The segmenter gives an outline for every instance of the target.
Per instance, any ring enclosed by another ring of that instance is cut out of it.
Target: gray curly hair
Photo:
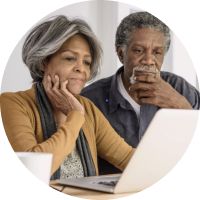
[[[23,61],[29,69],[32,78],[34,82],[42,81],[44,74],[43,70],[43,66],[45,62],[50,56],[58,51],[65,41],[76,34],[81,34],[85,38],[89,45],[91,53],[92,58],[91,69],[91,73],[90,80],[96,76],[98,72],[101,61],[101,57],[102,51],[101,47],[95,35],[88,24],[84,21],[80,19],[69,20],[66,16],[60,15],[58,16],[52,17],[46,21],[38,25],[31,30],[29,34],[25,40],[22,50],[22,57]]]
[[[169,48],[171,40],[170,35],[170,30],[167,25],[164,24],[164,23],[154,16],[147,12],[135,12],[137,13],[132,13],[124,18],[119,25],[117,29],[115,40],[115,46],[116,50],[120,47],[125,47],[125,49],[128,45],[130,40],[130,36],[136,29],[143,28],[151,28],[159,31],[163,33],[166,39],[165,52],[167,52]]]

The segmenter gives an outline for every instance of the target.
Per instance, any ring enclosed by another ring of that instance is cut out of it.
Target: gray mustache
[[[134,66],[133,71],[131,77],[129,79],[131,84],[134,84],[135,82],[134,78],[135,76],[135,72],[143,72],[147,73],[160,74],[160,71],[155,67],[157,66],[151,65],[139,65],[135,67]]]
[[[157,66],[151,65],[139,65],[141,66],[137,66],[133,68],[133,73],[136,71],[142,72],[157,73],[160,71],[155,67]]]

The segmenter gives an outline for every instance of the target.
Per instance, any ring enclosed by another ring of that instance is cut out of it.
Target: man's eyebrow
[[[137,46],[146,46],[145,43],[141,42],[133,42],[132,45]],[[161,45],[155,45],[155,47],[163,48],[165,46]]]

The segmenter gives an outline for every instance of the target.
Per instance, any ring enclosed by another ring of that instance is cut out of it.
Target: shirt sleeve
[[[84,116],[80,112],[76,111],[70,112],[68,116],[66,121],[59,128],[50,138],[43,142],[39,143],[36,138],[36,131],[38,124],[39,119],[34,116],[33,112],[29,106],[21,99],[12,94],[9,93],[1,95],[1,110],[2,118],[5,130],[8,138],[14,150],[14,151],[33,152],[45,152],[52,153],[53,155],[52,174],[58,169],[64,159],[73,149],[75,145],[75,142],[78,136],[80,128],[81,128],[85,120]]]
[[[186,98],[191,105],[193,109],[200,109],[200,94],[198,90],[196,88],[183,78],[179,76],[169,72],[161,72],[161,75],[163,79],[167,82],[178,92]]]

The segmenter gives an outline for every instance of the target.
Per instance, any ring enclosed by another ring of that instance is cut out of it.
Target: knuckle
[[[156,96],[155,95],[154,102],[156,104],[160,103],[159,102],[159,98]]]
[[[151,92],[152,96],[156,96],[154,97],[158,96],[156,95],[156,93],[157,95],[156,90],[152,90]]]
[[[146,76],[145,79],[146,82],[150,82],[151,81],[151,77],[150,76]]]
[[[50,88],[48,87],[46,87],[45,90],[47,93],[50,93]]]
[[[53,92],[56,92],[57,90],[58,89],[54,86],[52,89]]]

